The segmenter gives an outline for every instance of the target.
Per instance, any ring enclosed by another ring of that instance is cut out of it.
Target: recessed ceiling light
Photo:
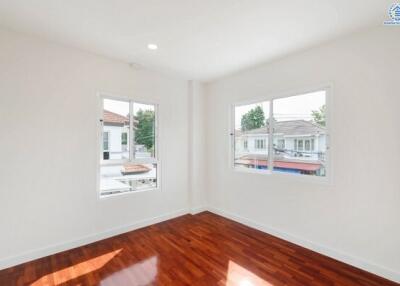
[[[149,44],[147,45],[148,49],[153,50],[157,50],[158,48],[159,47],[155,44]]]

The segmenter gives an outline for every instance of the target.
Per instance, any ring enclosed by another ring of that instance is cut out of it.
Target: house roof
[[[135,164],[129,163],[123,165],[123,170],[121,171],[123,175],[134,174],[149,172],[151,169],[148,167],[144,165],[140,164]]]
[[[105,124],[110,124],[125,125],[129,124],[129,119],[127,116],[123,116],[119,114],[106,110],[104,110],[103,113],[103,120]]]
[[[302,120],[291,120],[289,121],[276,121],[274,124],[274,132],[279,134],[288,135],[294,135],[315,134],[325,134],[325,128],[314,123],[310,121]],[[244,134],[268,134],[268,126],[250,130],[242,132],[243,131],[236,131],[237,135]]]

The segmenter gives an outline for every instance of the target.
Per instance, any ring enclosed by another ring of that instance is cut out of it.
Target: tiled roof
[[[276,121],[274,124],[274,133],[286,135],[295,135],[316,134],[325,134],[325,128],[314,123],[310,121],[302,120],[292,120],[290,121]],[[245,134],[268,134],[268,126],[255,129],[242,132],[243,131],[236,131],[236,135]]]
[[[148,167],[144,165],[138,164],[133,164],[129,163],[123,165],[123,170],[121,171],[123,175],[134,174],[149,172],[151,169]]]
[[[113,124],[128,125],[129,123],[129,119],[127,116],[123,116],[119,114],[106,110],[104,110],[103,113],[103,120],[105,124]]]
[[[322,165],[317,163],[299,162],[278,161],[274,161],[274,165],[273,166],[277,168],[292,169],[304,171],[316,171],[320,169]],[[254,165],[261,166],[267,168],[268,166],[268,161],[266,160],[243,159],[242,159],[240,159],[235,161],[236,164],[250,165]]]
[[[315,171],[321,168],[322,162],[315,160],[301,160],[293,159],[279,158],[274,159],[274,167],[281,168],[293,169],[309,171]],[[251,155],[246,155],[234,160],[236,164],[253,165],[263,166],[264,167],[268,167],[268,160],[267,155],[255,154]]]

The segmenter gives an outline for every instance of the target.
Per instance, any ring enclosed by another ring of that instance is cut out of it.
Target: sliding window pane
[[[273,150],[274,148],[273,159],[274,165],[273,170],[277,172],[291,173],[301,175],[326,176],[326,157],[327,143],[326,139],[327,135],[326,128],[326,91],[319,91],[311,93],[279,99],[273,101],[273,113],[274,123]]]
[[[157,187],[157,164],[140,164],[126,163],[121,165],[107,165],[101,166],[100,173],[101,173],[100,186],[100,195],[104,196],[122,193],[138,191],[142,190],[153,189]]]
[[[268,127],[270,103],[267,101],[247,105],[235,106],[234,113],[235,120],[234,141],[234,167],[240,169],[251,169],[268,170],[268,146],[269,140]]]
[[[153,105],[136,103],[136,101],[133,105],[134,117],[134,156],[135,159],[146,158],[155,158],[155,123],[156,125],[155,116],[155,106]]]
[[[130,116],[129,115],[129,102],[125,101],[114,100],[108,99],[103,99],[103,106],[103,160],[125,160],[129,159],[129,147],[128,140]]]

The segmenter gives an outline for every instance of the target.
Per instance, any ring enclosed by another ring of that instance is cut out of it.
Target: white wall
[[[399,118],[400,98],[398,90],[400,58],[400,28],[382,27],[356,34],[322,46],[210,83],[207,87],[207,157],[209,202],[211,209],[322,252],[400,282],[400,188],[399,180],[400,152],[399,143],[400,137]],[[264,97],[266,99],[282,92],[303,90],[325,84],[330,82],[333,86],[331,113],[332,156],[333,178],[331,185],[319,184],[293,178],[234,172],[229,165],[230,146],[229,139],[229,113],[231,104]],[[384,133],[386,139],[383,145],[381,140]]]
[[[0,29],[0,128],[1,132],[0,197],[0,268],[94,240],[186,212],[188,208],[188,103],[187,82],[142,70],[134,70],[126,64],[70,48],[63,47],[31,37]],[[139,100],[159,103],[161,174],[162,191],[152,191],[130,194],[109,199],[99,200],[96,188],[97,181],[98,145],[98,90]]]
[[[206,167],[207,165],[205,156],[206,152],[206,130],[205,132],[206,124],[206,115],[204,95],[204,89],[202,84],[192,80],[189,85],[189,100],[188,111],[191,115],[189,119],[189,147],[190,145],[189,154],[189,201],[191,213],[197,213],[206,210],[206,196],[207,192],[206,187]]]

